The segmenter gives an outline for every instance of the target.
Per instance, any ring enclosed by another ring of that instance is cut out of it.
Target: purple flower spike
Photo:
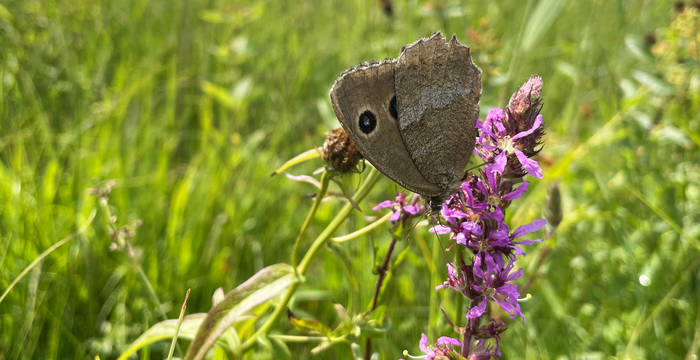
[[[511,202],[521,198],[532,184],[522,178],[528,174],[536,178],[543,178],[542,169],[533,158],[541,149],[543,132],[543,117],[539,113],[541,109],[542,78],[532,76],[511,98],[507,107],[491,109],[483,121],[477,120],[478,137],[473,152],[483,160],[486,166],[468,175],[457,192],[442,204],[440,215],[442,219],[428,231],[437,234],[450,234],[451,242],[445,251],[458,251],[459,264],[447,263],[448,277],[435,290],[450,288],[470,300],[466,315],[468,320],[464,326],[459,328],[465,343],[464,354],[457,353],[454,347],[463,345],[457,338],[440,337],[434,345],[430,345],[426,335],[422,334],[420,348],[425,355],[411,358],[488,360],[502,356],[499,350],[502,333],[506,330],[505,323],[492,320],[483,326],[483,319],[490,303],[496,303],[512,318],[519,316],[526,321],[517,299],[520,295],[516,281],[523,276],[523,270],[515,268],[517,257],[524,254],[522,247],[542,240],[521,238],[542,228],[547,222],[543,219],[536,220],[511,231],[505,220],[505,212]],[[398,198],[393,202],[383,202],[377,206],[394,207],[397,219],[414,214],[415,210],[407,208],[405,201]]]

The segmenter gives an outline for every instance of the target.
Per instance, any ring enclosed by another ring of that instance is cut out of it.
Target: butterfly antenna
[[[430,216],[434,214],[430,207],[427,207],[425,211],[423,212],[423,216],[428,220],[429,226],[432,222],[437,225],[443,225],[442,221],[439,215],[435,214],[435,216]],[[445,249],[445,245],[437,233],[433,233],[436,240],[440,245],[442,254],[445,261],[448,262],[448,256]]]
[[[482,163],[471,167],[465,170],[461,179],[461,181],[464,181],[467,177],[470,171],[474,170],[488,164],[488,162],[482,162]]]

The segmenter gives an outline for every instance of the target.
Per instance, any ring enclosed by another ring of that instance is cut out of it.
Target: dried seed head
[[[338,128],[327,131],[326,135],[326,139],[322,148],[322,155],[323,159],[332,169],[342,173],[346,173],[355,169],[358,162],[362,157],[353,142],[342,128]]]

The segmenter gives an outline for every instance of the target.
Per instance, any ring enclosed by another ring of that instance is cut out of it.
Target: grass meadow
[[[164,318],[177,318],[186,290],[191,287],[187,313],[208,312],[215,289],[231,290],[264,266],[288,261],[294,240],[312,202],[313,185],[269,174],[292,156],[321,145],[326,131],[338,126],[327,94],[341,71],[362,61],[397,56],[402,46],[439,30],[468,44],[483,73],[482,117],[491,107],[502,106],[531,74],[543,76],[545,147],[538,157],[545,178],[532,182],[529,194],[512,205],[508,222],[519,225],[544,216],[552,207],[561,206],[562,221],[545,242],[532,246],[521,262],[531,299],[521,304],[527,321],[511,320],[501,342],[504,359],[695,359],[700,349],[700,30],[699,2],[635,0],[406,1],[400,0],[347,1],[133,0],[121,1],[1,0],[0,5],[0,291],[7,294],[0,302],[0,359],[116,359],[143,331]],[[450,329],[438,309],[456,313],[455,297],[432,289],[446,277],[441,245],[421,226],[399,248],[382,299],[385,331],[375,337],[373,349],[384,359],[400,358],[404,349],[416,355],[421,331],[434,338]],[[312,264],[290,305],[295,315],[333,325],[338,321],[333,303],[342,304],[351,315],[367,310],[373,294],[377,266],[391,239],[387,231],[380,228],[352,241],[325,248]],[[244,358],[353,359],[350,346],[344,342],[312,354],[315,343],[291,343],[279,356],[258,345]],[[337,232],[344,235],[367,224],[374,204],[393,197],[399,187],[383,176],[356,213]],[[336,198],[322,204],[301,246],[305,248],[344,204]],[[155,343],[132,356],[141,359],[165,358],[170,340]],[[310,175],[323,164],[318,158],[288,169],[294,175]],[[272,333],[298,334],[284,315]],[[367,171],[342,178],[345,189],[355,189]],[[113,186],[105,204],[90,189]],[[188,342],[181,340],[174,356],[183,357]],[[119,231],[130,242],[128,248],[114,241]],[[554,185],[560,190],[559,203],[547,195]],[[219,349],[210,356],[216,359],[235,358]],[[47,249],[40,261],[23,273]]]

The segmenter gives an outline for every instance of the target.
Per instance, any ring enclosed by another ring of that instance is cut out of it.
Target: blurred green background
[[[161,317],[137,268],[141,268],[170,318],[176,318],[186,289],[192,288],[187,312],[207,312],[215,288],[232,289],[265,265],[288,261],[293,241],[311,203],[312,186],[269,174],[286,159],[323,143],[324,131],[337,126],[327,93],[339,72],[361,61],[397,56],[401,46],[439,30],[471,46],[474,60],[483,70],[482,114],[505,101],[533,73],[544,79],[545,147],[539,158],[545,177],[509,209],[510,226],[522,225],[545,214],[548,186],[559,183],[563,220],[549,241],[533,246],[520,263],[526,272],[521,285],[536,272],[538,259],[549,252],[529,291],[533,298],[522,304],[527,321],[511,320],[502,341],[503,358],[603,359],[608,358],[692,358],[700,344],[700,86],[698,2],[610,0],[584,1],[281,1],[195,0],[179,1],[3,0],[0,6],[0,292],[4,290],[42,252],[86,223],[93,209],[98,209],[96,220],[79,235],[55,251],[23,278],[0,304],[0,359],[61,359],[112,358]],[[422,228],[399,246],[401,260],[394,269],[385,296],[387,333],[373,342],[382,359],[398,358],[404,349],[416,355],[420,333],[451,335],[438,309],[455,312],[454,294],[431,291],[446,275],[440,245]],[[366,309],[374,289],[373,242],[383,255],[390,235],[378,229],[366,237],[341,245],[317,259],[293,302],[294,313],[332,325],[338,322],[332,304],[337,301],[354,314]],[[89,188],[102,185],[114,179],[108,205],[119,226],[142,222],[131,240],[134,261],[123,251],[111,251],[108,222]],[[341,234],[364,225],[374,203],[393,197],[397,186],[383,178]],[[333,199],[323,205],[308,235],[318,234],[343,203]],[[338,345],[314,357],[321,359],[351,358],[348,345]],[[139,358],[163,358],[170,342],[164,341],[139,354]],[[313,344],[291,344],[292,358],[308,358]],[[318,160],[290,169],[293,174],[309,174],[322,165]],[[283,317],[274,332],[295,334]],[[348,189],[356,187],[362,174],[343,179]],[[248,358],[271,358],[260,348]]]

